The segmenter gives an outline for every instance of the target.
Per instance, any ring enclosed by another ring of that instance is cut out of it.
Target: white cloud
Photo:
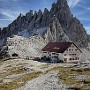
[[[90,21],[90,19],[88,18],[78,18],[81,20],[86,21]]]
[[[90,26],[86,26],[85,29],[86,29],[88,34],[90,35]]]
[[[82,0],[67,0],[69,6],[73,8],[74,7]]]
[[[18,11],[14,11],[7,9],[8,10],[0,9],[0,13],[5,17],[0,19],[0,20],[4,20],[2,21],[7,20],[8,20],[12,21],[16,19],[17,17],[17,15],[18,17],[20,13],[24,13],[25,12],[21,11],[16,10]]]
[[[88,30],[90,30],[90,26],[88,26],[84,27]]]
[[[85,6],[81,4],[76,5],[79,7],[77,8],[82,8],[80,9],[82,10],[77,13],[75,13],[76,16],[80,16],[85,14],[89,12],[90,11],[90,7]],[[84,19],[84,18],[83,17],[83,19]]]
[[[15,19],[0,19],[0,21],[13,21]]]
[[[78,6],[86,10],[90,10],[90,7],[86,7],[82,5],[79,4]]]
[[[10,19],[15,19],[16,17],[12,12],[6,11],[2,11],[1,13],[6,16]]]

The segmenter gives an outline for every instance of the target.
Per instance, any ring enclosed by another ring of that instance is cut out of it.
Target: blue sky
[[[17,16],[21,13],[23,13],[25,15],[30,9],[32,10],[36,10],[38,11],[40,9],[44,10],[42,9],[46,8],[50,9],[52,3],[56,1],[57,0],[0,0],[0,27],[2,27],[6,26],[11,23],[14,19],[16,19]],[[68,1],[68,5],[69,5],[72,12],[74,16],[76,16],[81,22],[84,26],[87,31],[88,34],[90,34],[90,0],[66,0]]]

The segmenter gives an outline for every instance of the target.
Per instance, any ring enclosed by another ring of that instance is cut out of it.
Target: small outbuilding
[[[82,51],[80,49],[75,43],[71,42],[49,42],[42,50],[42,57],[50,58],[52,62],[59,62],[57,61],[61,62],[59,61],[66,62],[73,62],[77,63],[80,62],[80,57],[82,53]]]

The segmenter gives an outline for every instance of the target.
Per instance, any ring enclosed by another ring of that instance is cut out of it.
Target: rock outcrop
[[[17,54],[19,58],[23,58],[28,59],[26,58],[30,59],[32,58],[33,59],[35,57],[41,57],[42,53],[41,54],[41,50],[46,44],[41,36],[37,35],[35,35],[29,38],[27,38],[20,36],[14,35],[14,37],[12,38],[8,37],[7,39],[8,53],[10,56],[10,57],[14,57],[12,56],[15,52]]]
[[[47,40],[50,41],[54,41],[52,42],[58,41],[56,42],[63,41],[63,42],[68,41],[66,42],[70,41],[68,37],[63,30],[63,28],[62,28],[60,23],[59,22],[59,21],[55,15],[54,16],[51,21],[47,30],[46,36],[45,34]]]

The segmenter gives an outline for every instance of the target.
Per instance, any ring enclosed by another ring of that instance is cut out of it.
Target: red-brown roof
[[[62,53],[68,48],[72,45],[70,44],[74,44],[71,42],[49,42],[42,50],[42,51],[46,51],[53,52]]]

